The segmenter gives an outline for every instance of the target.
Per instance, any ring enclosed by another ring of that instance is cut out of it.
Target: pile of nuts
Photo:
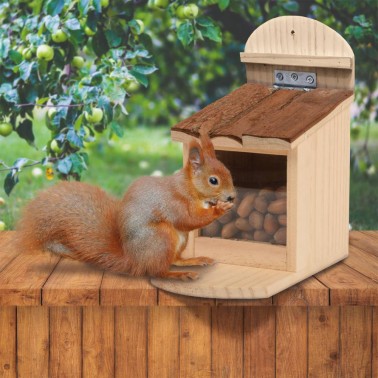
[[[286,245],[287,205],[287,194],[285,185],[275,188],[249,189],[239,188],[237,197],[233,209],[220,218],[201,230],[201,235],[209,237],[221,237],[226,239],[247,240],[262,242],[269,242],[273,244],[277,244]]]

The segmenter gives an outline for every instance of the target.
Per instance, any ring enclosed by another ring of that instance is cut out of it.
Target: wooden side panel
[[[339,341],[339,317],[340,307],[328,307],[325,306],[321,307],[309,307],[308,334],[308,377],[339,377],[339,367],[340,355],[339,350],[340,346]]]
[[[34,378],[48,377],[49,373],[49,308],[45,307],[17,307],[17,372],[19,378]]]
[[[323,267],[347,256],[348,251],[349,223],[349,113],[344,109],[307,139],[297,146],[289,156],[288,189],[288,247],[289,251],[288,262],[290,270],[316,266]],[[293,248],[296,248],[297,254],[293,260],[292,255]],[[289,227],[294,221],[297,228]]]
[[[340,322],[340,376],[347,378],[362,377],[370,377],[372,373],[371,357],[372,345],[372,307],[364,306],[365,307],[355,306],[341,307]]]
[[[275,372],[276,368],[275,364],[276,356],[275,333],[275,307],[246,307],[244,310],[244,377],[259,377],[264,378],[275,377]]]
[[[114,307],[103,307],[91,306],[83,308],[83,377],[93,378],[94,377],[114,377]]]
[[[148,320],[148,378],[175,377],[179,377],[179,363],[180,359],[179,354],[179,308],[169,307],[152,307],[149,309]]]
[[[79,307],[50,307],[50,372],[49,377],[64,378],[68,378],[82,375],[82,350],[81,346],[82,334],[82,309]]]
[[[243,307],[216,307],[212,309],[212,369],[213,377],[217,377],[238,378],[243,376]]]
[[[194,377],[201,378],[211,377],[211,307],[185,307],[180,309],[180,377],[190,378]]]
[[[125,377],[142,378],[147,377],[147,309],[143,307],[119,307],[115,309],[115,378],[121,378]]]
[[[301,378],[306,376],[307,372],[307,307],[291,307],[287,306],[285,307],[278,307],[276,314],[276,377],[287,377],[287,373],[290,372],[290,378]]]
[[[16,307],[0,307],[0,373],[0,377],[7,378],[11,378],[16,377],[17,373],[16,360]]]

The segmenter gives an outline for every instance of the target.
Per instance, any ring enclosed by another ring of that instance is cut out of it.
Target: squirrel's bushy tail
[[[47,250],[63,257],[70,257],[74,259],[99,265],[106,269],[118,271],[126,271],[130,264],[125,256],[119,236],[118,217],[119,201],[111,197],[99,188],[88,184],[71,182],[62,182],[42,192],[26,206],[17,228],[17,246],[23,251]]]

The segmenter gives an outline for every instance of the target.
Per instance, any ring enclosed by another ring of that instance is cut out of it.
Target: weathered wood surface
[[[261,84],[247,83],[229,94],[204,108],[192,116],[182,121],[173,127],[172,131],[178,131],[198,137],[198,130],[205,121],[215,119],[220,115],[219,121],[211,128],[210,133],[212,137],[227,137],[242,143],[242,136],[249,136],[261,138],[274,138],[283,140],[291,143],[323,119],[344,101],[353,95],[353,91],[340,89],[319,88],[308,92],[295,90],[281,89],[275,89]]]
[[[270,298],[257,300],[219,300],[181,296],[159,290],[152,286],[146,278],[132,278],[122,275],[115,275],[81,263],[59,258],[44,252],[33,254],[22,253],[12,250],[12,244],[8,242],[12,237],[13,232],[1,232],[0,237],[0,260],[3,264],[0,268],[0,306],[34,306],[38,305],[55,306],[89,306],[93,305],[112,306],[265,306],[275,305],[280,306],[378,305],[378,232],[354,231],[350,233],[350,254],[347,259],[284,291]]]

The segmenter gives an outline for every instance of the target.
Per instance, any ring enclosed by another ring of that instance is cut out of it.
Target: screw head
[[[291,74],[291,79],[295,81],[299,80],[298,79],[298,74],[294,73]]]
[[[314,83],[314,79],[313,76],[309,75],[306,77],[306,82],[310,84],[313,84]]]
[[[282,81],[283,79],[283,74],[282,73],[278,73],[277,72],[276,77],[279,81]]]

